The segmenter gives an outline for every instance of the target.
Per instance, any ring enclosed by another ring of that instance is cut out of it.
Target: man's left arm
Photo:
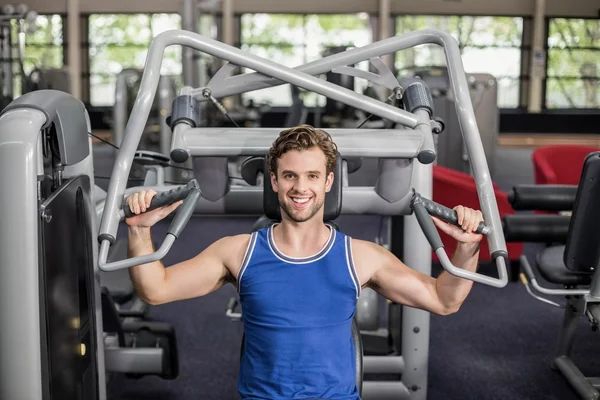
[[[466,298],[472,287],[473,281],[457,277],[445,271],[440,274],[437,279],[408,267],[391,253],[377,245],[370,243],[361,242],[356,248],[355,261],[359,270],[359,279],[382,295],[392,301],[412,307],[419,308],[437,314],[446,315],[457,311]],[[454,208],[458,216],[458,221],[461,227],[457,227],[433,217],[434,222],[439,229],[457,240],[457,248],[451,260],[456,267],[475,272],[478,264],[480,242],[483,236],[474,232],[482,219],[481,212],[460,206]]]

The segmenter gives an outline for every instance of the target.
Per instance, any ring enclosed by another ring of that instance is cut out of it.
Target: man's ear
[[[272,189],[276,194],[278,191],[278,187],[277,178],[275,174],[276,173],[270,172],[270,177],[272,188]]]
[[[334,181],[334,173],[332,172],[330,172],[327,177],[326,182],[326,192],[330,192],[331,189]]]

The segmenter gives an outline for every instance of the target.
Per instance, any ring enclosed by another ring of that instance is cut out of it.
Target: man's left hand
[[[481,211],[465,207],[460,205],[453,208],[457,214],[459,227],[441,220],[435,217],[431,217],[438,228],[442,231],[461,243],[477,243],[481,241],[484,235],[475,232],[480,222],[484,220]]]

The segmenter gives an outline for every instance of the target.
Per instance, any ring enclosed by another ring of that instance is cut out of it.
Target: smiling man
[[[207,295],[229,282],[237,287],[242,305],[245,336],[245,346],[241,362],[238,389],[243,399],[358,399],[351,325],[361,288],[370,287],[391,301],[445,316],[457,311],[472,287],[472,282],[443,272],[437,279],[409,268],[391,253],[375,243],[350,238],[323,221],[325,197],[332,187],[337,153],[336,145],[325,131],[302,125],[282,132],[268,152],[270,183],[278,196],[282,221],[253,233],[222,238],[193,258],[167,268],[159,261],[131,268],[130,275],[141,299],[151,304],[160,304]],[[137,215],[128,219],[130,257],[153,253],[150,227],[176,209],[180,203],[145,213],[155,192],[143,190],[128,197],[126,202]],[[437,227],[459,241],[452,261],[455,266],[472,271],[476,271],[481,235],[474,232],[482,218],[480,211],[456,206],[460,228],[433,218]]]

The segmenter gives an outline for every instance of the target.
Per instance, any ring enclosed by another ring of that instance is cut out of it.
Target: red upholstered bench
[[[600,150],[598,147],[578,145],[551,145],[536,148],[532,154],[532,159],[534,170],[534,174],[535,184],[563,184],[578,185],[582,170],[585,157],[592,152]]]
[[[452,208],[458,205],[463,205],[475,209],[480,209],[479,202],[474,179],[471,175],[447,168],[442,166],[436,165],[433,169],[433,200],[436,202],[446,206]],[[507,194],[499,189],[495,183],[494,186],[495,192],[501,219],[505,214],[514,214],[514,211],[508,201]],[[508,256],[511,261],[516,261],[512,264],[518,265],[518,260],[522,253],[523,249],[523,243],[507,243]],[[440,235],[449,256],[451,257],[456,247],[456,242],[447,235],[440,231]],[[480,259],[482,262],[491,261],[489,248],[486,240],[483,239],[480,254]],[[434,252],[433,260],[438,261]]]

